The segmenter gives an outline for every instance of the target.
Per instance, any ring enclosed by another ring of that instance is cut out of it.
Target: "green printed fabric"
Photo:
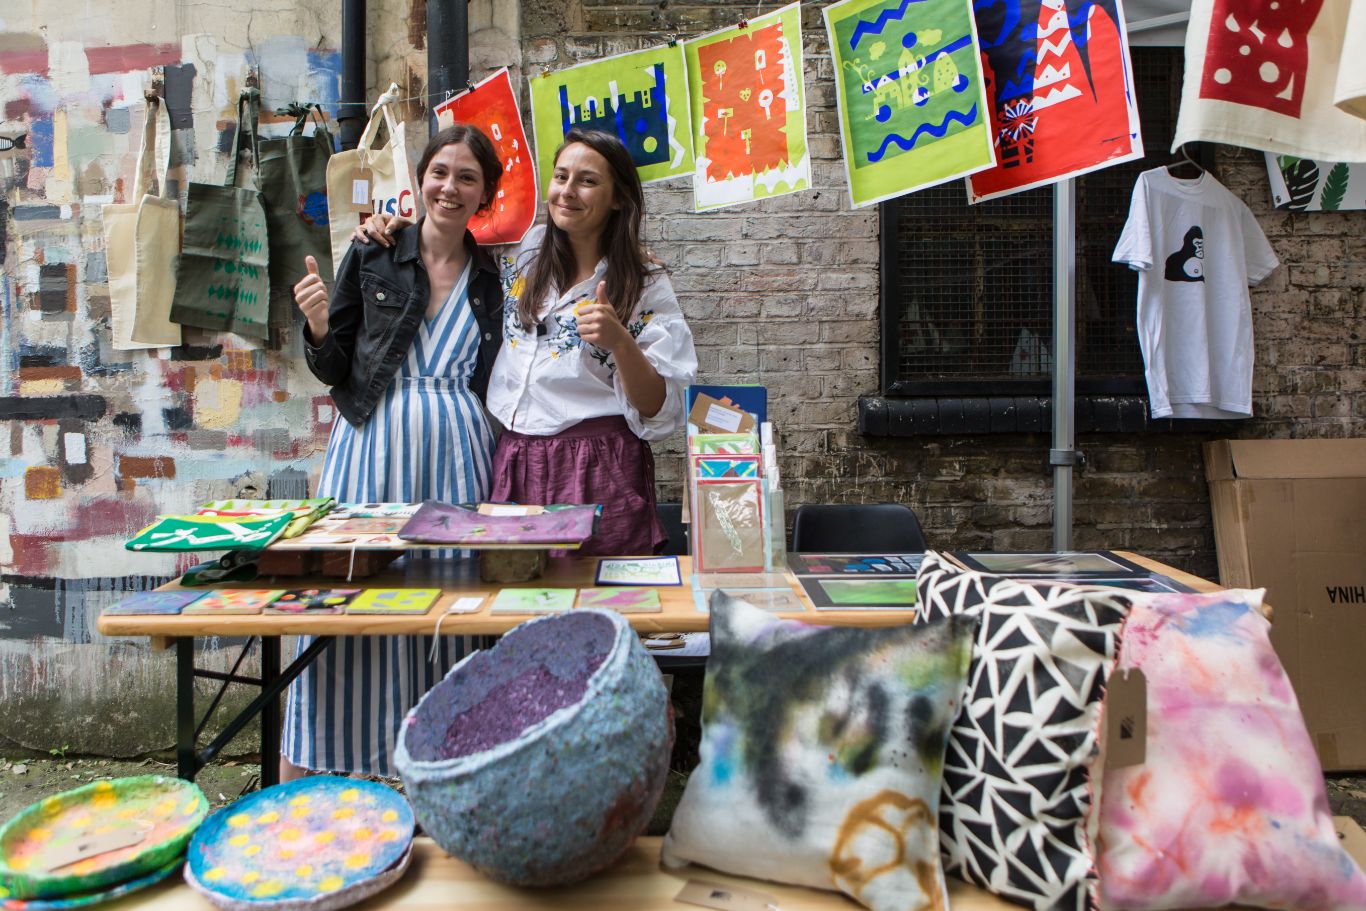
[[[272,500],[238,499],[217,500],[203,505],[198,512],[197,516],[242,517],[268,518],[283,514],[291,516],[292,520],[282,537],[287,538],[297,537],[317,520],[332,510],[336,504],[335,498],[327,497],[305,499],[276,499]]]
[[[171,311],[171,321],[210,330],[228,330],[247,337],[267,339],[269,307],[268,236],[266,217],[257,186],[241,188],[236,186],[237,157],[242,131],[246,129],[254,164],[257,160],[257,124],[260,93],[250,88],[239,97],[237,125],[225,185],[194,183],[189,185],[182,252],[177,265],[177,283]]]
[[[278,515],[260,518],[251,518],[215,516],[161,516],[126,543],[125,548],[135,551],[175,552],[210,550],[261,549],[281,537],[294,519],[293,513],[283,513]]]

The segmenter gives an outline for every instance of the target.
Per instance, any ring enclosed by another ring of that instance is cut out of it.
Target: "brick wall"
[[[803,5],[804,55],[814,190],[703,215],[693,214],[689,182],[671,181],[647,187],[647,239],[667,264],[695,334],[704,381],[762,383],[770,389],[770,415],[779,429],[788,509],[810,502],[902,501],[916,509],[933,544],[949,548],[1050,549],[1053,477],[1046,463],[1050,440],[1044,433],[879,440],[856,432],[856,398],[879,390],[878,221],[876,210],[851,210],[839,150],[831,66],[819,3]],[[1262,154],[1224,147],[1219,155],[1220,177],[1253,208],[1284,265],[1253,293],[1256,360],[1254,417],[1237,434],[1248,437],[1353,436],[1366,430],[1366,349],[1360,337],[1366,282],[1366,212],[1294,215],[1271,210]],[[1077,441],[1090,463],[1077,477],[1074,501],[1075,545],[1079,548],[1134,549],[1210,578],[1218,574],[1200,447],[1209,434],[1158,433],[1085,435]],[[528,74],[724,27],[756,12],[752,4],[682,2],[608,3],[597,0],[522,0],[523,71]],[[659,453],[662,498],[678,498],[681,440],[672,440]]]

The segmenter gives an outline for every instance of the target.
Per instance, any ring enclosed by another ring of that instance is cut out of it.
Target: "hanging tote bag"
[[[212,330],[228,330],[249,338],[268,339],[268,234],[265,214],[257,187],[237,188],[237,154],[244,130],[247,134],[253,161],[252,184],[259,172],[257,134],[259,91],[250,87],[239,96],[238,119],[225,184],[190,183],[188,195],[183,248],[177,271],[177,283],[171,318],[180,324]]]
[[[408,157],[405,130],[393,111],[400,94],[397,83],[393,83],[376,104],[356,149],[337,153],[329,159],[327,172],[328,202],[334,273],[350,244],[350,235],[363,218],[356,206],[369,202],[369,212],[401,215],[410,220],[416,220],[417,214],[413,175]],[[373,148],[382,121],[389,134],[385,144],[377,149]],[[357,182],[362,179],[367,182],[360,190],[369,200],[356,196]]]
[[[169,163],[170,134],[169,117],[158,96],[148,95],[143,135],[130,202],[103,206],[102,211],[111,312],[112,346],[117,351],[181,345],[181,327],[168,319],[175,286],[176,259],[180,246],[180,212],[178,200],[166,196],[165,170]],[[166,156],[157,155],[158,120],[167,117]]]
[[[269,239],[269,278],[272,292],[288,292],[305,273],[304,256],[311,255],[317,259],[321,272],[331,268],[331,250],[327,193],[327,166],[333,151],[333,138],[318,115],[318,105],[303,108],[288,136],[260,141],[259,146],[260,169],[257,180],[267,220]],[[311,136],[304,136],[304,130],[311,111],[316,128]]]

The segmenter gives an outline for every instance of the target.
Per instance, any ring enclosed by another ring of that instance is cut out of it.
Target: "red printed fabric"
[[[1294,117],[1300,117],[1309,67],[1309,33],[1319,14],[1324,0],[1215,0],[1208,38],[1200,91],[1201,97],[1256,107]]]

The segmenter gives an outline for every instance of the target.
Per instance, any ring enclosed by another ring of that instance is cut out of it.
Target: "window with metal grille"
[[[954,182],[882,203],[883,257],[884,392],[891,395],[959,395],[1045,392],[1051,372],[1053,344],[1052,187],[1045,187],[970,206],[962,183]],[[1127,216],[1132,189],[1140,172],[1171,161],[1170,148],[1179,106],[1182,68],[1181,48],[1140,47],[1131,50],[1146,157],[1094,172],[1076,180],[1076,359],[1078,392],[1118,393],[1143,392],[1142,361],[1135,328],[1137,277],[1133,270],[1111,263],[1111,255]]]

